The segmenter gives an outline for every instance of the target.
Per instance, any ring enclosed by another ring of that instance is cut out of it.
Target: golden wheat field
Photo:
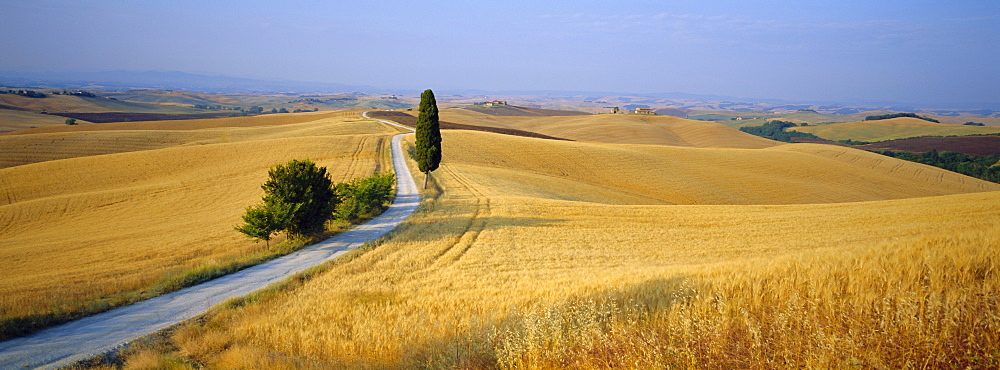
[[[950,124],[936,123],[909,117],[900,117],[891,119],[871,121],[864,121],[818,125],[813,126],[789,128],[789,130],[811,133],[823,139],[834,140],[882,141],[912,137],[927,136],[942,136],[988,134],[1000,133],[1000,127],[992,127],[968,126],[957,124]]]
[[[93,310],[123,301],[122,294],[146,291],[152,283],[192,269],[254,254],[266,248],[234,231],[246,207],[260,201],[268,168],[293,159],[310,159],[327,168],[335,183],[368,175],[385,168],[388,139],[396,130],[388,126],[361,119],[354,113],[317,115],[263,117],[252,120],[211,120],[200,123],[179,121],[152,123],[106,124],[59,128],[58,132],[34,133],[30,130],[0,136],[0,219],[0,312],[4,321]]]
[[[205,318],[175,329],[166,344],[133,348],[125,360],[128,367],[206,366],[212,368],[276,367],[409,368],[753,368],[854,367],[871,368],[996,366],[1000,360],[1000,297],[1000,185],[855,150],[818,145],[769,143],[761,149],[710,148],[540,140],[477,132],[445,131],[442,167],[434,173],[422,207],[386,242],[332,265],[309,281],[249,302],[235,302]]]

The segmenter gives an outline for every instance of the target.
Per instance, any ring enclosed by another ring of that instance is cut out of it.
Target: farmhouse
[[[635,114],[653,115],[656,114],[651,108],[643,107],[636,107],[634,111]]]
[[[482,104],[487,107],[500,106],[506,106],[508,105],[507,101],[494,100],[491,102],[486,102]]]

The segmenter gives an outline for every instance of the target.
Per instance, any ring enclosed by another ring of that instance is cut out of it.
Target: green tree
[[[433,92],[429,88],[421,94],[421,100],[419,106],[419,112],[416,124],[416,133],[415,154],[418,165],[420,171],[425,173],[423,186],[426,190],[427,179],[430,175],[430,172],[436,170],[439,166],[441,159],[441,138],[439,124],[438,110]]]
[[[64,121],[66,125],[76,125],[76,119],[72,118],[68,118]]]
[[[238,231],[252,238],[260,240],[265,240],[269,249],[269,241],[274,233],[278,232],[287,228],[293,215],[297,209],[297,205],[275,202],[273,198],[260,205],[248,207],[243,217],[244,225],[233,227]]]
[[[393,173],[378,174],[365,178],[357,178],[347,183],[341,183],[336,185],[337,194],[341,201],[336,208],[336,218],[351,222],[364,217],[371,217],[383,211],[392,197],[392,188],[395,181],[394,174]]]
[[[324,167],[318,167],[310,160],[293,160],[284,165],[278,165],[269,170],[269,179],[262,186],[265,192],[264,202],[289,205],[294,209],[284,229],[290,236],[303,236],[314,235],[322,232],[326,223],[332,216],[333,211],[339,201],[332,187],[332,183]]]

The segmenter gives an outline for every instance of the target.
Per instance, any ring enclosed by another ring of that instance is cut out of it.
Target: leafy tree
[[[740,131],[767,138],[774,140],[788,142],[792,142],[792,137],[804,137],[817,138],[814,134],[794,131],[786,131],[785,129],[789,127],[796,127],[797,125],[792,122],[777,120],[772,120],[760,126],[753,126],[741,127]]]
[[[341,201],[336,208],[335,214],[338,219],[353,221],[365,217],[371,217],[383,211],[392,197],[392,187],[395,181],[395,174],[388,173],[384,174],[377,174],[367,178],[358,178],[346,183],[341,183],[336,186],[337,194]]]
[[[1000,154],[992,154],[984,156],[977,156],[951,152],[940,152],[933,149],[922,154],[918,154],[906,152],[876,151],[874,152],[884,155],[900,159],[926,164],[988,181],[1000,183],[1000,161]]]
[[[72,118],[68,118],[64,121],[66,125],[76,125],[76,119]]]
[[[429,88],[421,94],[421,100],[419,106],[419,112],[416,124],[416,129],[415,158],[418,163],[419,170],[425,174],[423,187],[426,189],[427,181],[431,171],[436,170],[439,166],[441,159],[441,138],[439,124],[438,110],[433,92]]]
[[[269,199],[262,204],[254,206],[248,207],[243,217],[244,225],[235,227],[236,230],[252,238],[266,241],[268,248],[271,235],[284,229],[287,227],[293,215],[298,210],[298,205],[277,202],[273,199]]]
[[[339,201],[332,187],[332,183],[324,167],[318,167],[310,160],[293,160],[284,165],[278,165],[269,170],[269,179],[262,186],[266,194],[264,198],[265,203],[273,203],[289,205],[294,209],[284,229],[290,236],[301,236],[314,235],[323,231],[325,222],[331,218],[334,209]]]
[[[286,108],[280,108],[278,111],[278,113],[289,113],[288,109]]]

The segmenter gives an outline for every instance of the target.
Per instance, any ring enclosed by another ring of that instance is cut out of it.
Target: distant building
[[[494,100],[491,102],[486,102],[482,104],[487,107],[502,106],[506,106],[508,105],[507,101],[504,101]]]
[[[634,111],[635,114],[651,115],[655,115],[656,114],[651,108],[641,107],[636,107]]]

